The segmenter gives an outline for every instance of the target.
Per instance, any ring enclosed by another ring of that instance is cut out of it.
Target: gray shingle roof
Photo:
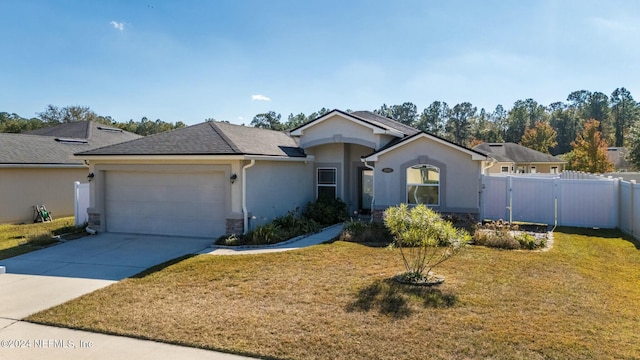
[[[110,128],[94,122],[78,122],[76,123],[67,123],[32,131],[26,134],[20,134],[0,133],[0,164],[23,165],[83,165],[82,160],[73,157],[74,153],[88,150],[103,146],[138,138],[139,135],[117,129]]]
[[[152,135],[131,141],[84,152],[78,155],[232,155],[236,154],[299,157],[305,157],[304,153],[288,135],[282,132],[217,122],[205,122],[196,125]]]
[[[546,162],[553,163],[561,163],[566,162],[559,158],[513,143],[507,142],[509,143],[483,143],[476,146],[472,149],[492,157],[500,162],[533,163],[542,163]]]
[[[384,128],[391,129],[398,131],[408,136],[416,134],[421,131],[412,127],[401,123],[389,118],[378,115],[370,111],[355,111],[350,114],[356,117]]]

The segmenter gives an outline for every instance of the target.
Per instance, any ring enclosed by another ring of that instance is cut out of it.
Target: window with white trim
[[[317,168],[317,197],[319,198],[323,197],[336,198],[337,196],[337,168]]]
[[[407,204],[422,204],[434,206],[439,206],[440,202],[440,173],[439,168],[431,165],[421,164],[407,168]]]
[[[509,167],[507,166],[501,166],[501,173],[509,173]]]
[[[558,167],[556,166],[551,166],[550,171],[550,173],[555,174],[559,173],[558,172]]]

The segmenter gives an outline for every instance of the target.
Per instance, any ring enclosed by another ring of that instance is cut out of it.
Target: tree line
[[[530,99],[516,101],[509,110],[499,104],[491,111],[474,106],[468,101],[451,106],[444,101],[435,101],[421,111],[411,102],[394,105],[383,104],[375,113],[470,148],[482,142],[514,142],[551,155],[563,155],[568,162],[569,168],[593,172],[603,172],[611,166],[601,158],[606,157],[606,148],[610,146],[626,146],[629,150],[629,160],[640,169],[640,103],[636,102],[628,90],[622,87],[616,89],[609,95],[599,92],[581,90],[570,93],[565,102],[555,102],[546,106]],[[138,121],[119,122],[108,116],[98,115],[87,106],[68,106],[60,108],[49,104],[45,110],[28,119],[14,113],[0,112],[0,132],[20,133],[62,123],[78,121],[94,121],[145,136],[187,126],[182,122],[166,122],[159,119],[152,121],[145,117]],[[308,115],[291,113],[284,121],[281,114],[271,111],[255,115],[250,126],[281,131],[290,130],[327,113],[331,110],[325,107]],[[591,161],[601,165],[588,165]],[[591,149],[581,149],[587,144]]]
[[[173,122],[166,122],[159,119],[153,121],[144,116],[139,122],[132,119],[127,122],[117,122],[112,117],[99,115],[86,106],[72,106],[60,107],[53,105],[48,105],[45,111],[37,113],[37,117],[26,119],[15,113],[0,112],[0,132],[11,133],[22,133],[41,128],[65,123],[81,121],[93,121],[144,136],[187,126],[182,121]]]
[[[451,106],[444,101],[435,101],[421,111],[411,102],[394,105],[384,104],[373,112],[443,138],[462,146],[471,147],[484,142],[513,142],[552,155],[566,154],[569,168],[594,172],[608,171],[611,167],[602,157],[606,157],[606,148],[610,146],[620,147],[625,146],[630,149],[630,160],[640,169],[640,103],[636,102],[628,90],[623,87],[615,89],[610,96],[600,92],[581,90],[570,93],[565,102],[555,102],[547,106],[530,99],[516,101],[509,110],[498,104],[493,111],[475,107],[468,101]],[[329,109],[323,108],[307,116],[303,113],[289,115],[285,121],[281,115],[272,111],[256,115],[251,122],[252,126],[282,131],[292,129],[327,113]],[[588,160],[582,156],[598,157],[597,165],[587,166]],[[593,146],[596,141],[598,151],[579,148],[588,145]]]

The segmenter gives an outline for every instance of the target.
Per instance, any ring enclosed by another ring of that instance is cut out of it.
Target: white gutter
[[[85,168],[88,167],[82,164],[0,164],[0,168]]]
[[[142,160],[146,161],[153,160],[222,160],[224,161],[229,160],[243,160],[247,157],[243,155],[201,155],[197,154],[187,155],[90,155],[76,154],[74,158],[85,159],[83,160],[121,161],[135,160],[137,161]]]
[[[276,161],[299,162],[313,162],[316,158],[312,155],[308,155],[304,157],[285,157],[279,156],[257,155],[246,155],[243,159],[250,160],[261,160]]]
[[[243,232],[245,234],[249,231],[248,217],[248,212],[246,202],[246,190],[247,186],[246,170],[247,169],[255,165],[255,159],[251,159],[250,164],[244,165],[242,168],[242,207],[244,223]]]
[[[365,167],[373,171],[374,173],[372,177],[372,198],[370,208],[371,214],[370,218],[371,216],[370,222],[373,222],[373,215],[375,199],[375,168],[371,165],[367,164],[366,159],[361,159]]]

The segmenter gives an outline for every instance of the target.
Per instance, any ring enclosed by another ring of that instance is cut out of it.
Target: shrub
[[[457,229],[449,222],[442,219],[439,214],[422,204],[409,209],[406,203],[386,209],[384,216],[384,222],[395,240],[394,245],[399,248],[406,271],[401,277],[431,281],[431,270],[438,265],[459,253],[465,246],[469,239],[468,233],[461,229]]]
[[[518,232],[519,226],[510,224],[500,220],[483,225],[479,224],[476,229],[473,236],[473,240],[475,244],[489,247],[507,249],[526,249],[531,250],[546,246],[546,239],[542,238],[538,239],[533,235],[523,232]]]
[[[389,231],[384,224],[377,222],[367,222],[351,219],[345,223],[339,238],[342,241],[346,241],[360,243],[381,243],[388,244],[392,241],[392,237]]]
[[[248,233],[246,236],[249,242],[250,243],[255,245],[268,244],[272,244],[283,241],[284,239],[281,233],[281,228],[276,224],[273,222],[258,226]]]
[[[301,235],[317,232],[321,229],[321,225],[313,220],[302,217],[296,217],[297,210],[290,211],[285,215],[275,218],[272,222],[258,226],[244,235],[238,235],[234,234],[219,237],[215,242],[216,245],[234,246],[249,245],[256,245],[273,244],[287,240],[295,237]]]
[[[279,227],[285,239],[292,238],[304,234],[317,232],[321,229],[321,225],[314,220],[303,217],[296,217],[297,208],[295,211],[289,211],[286,215],[275,218],[272,223]]]
[[[315,202],[307,204],[302,215],[307,218],[315,221],[322,225],[330,225],[346,221],[349,217],[346,204],[340,198],[320,197]]]

